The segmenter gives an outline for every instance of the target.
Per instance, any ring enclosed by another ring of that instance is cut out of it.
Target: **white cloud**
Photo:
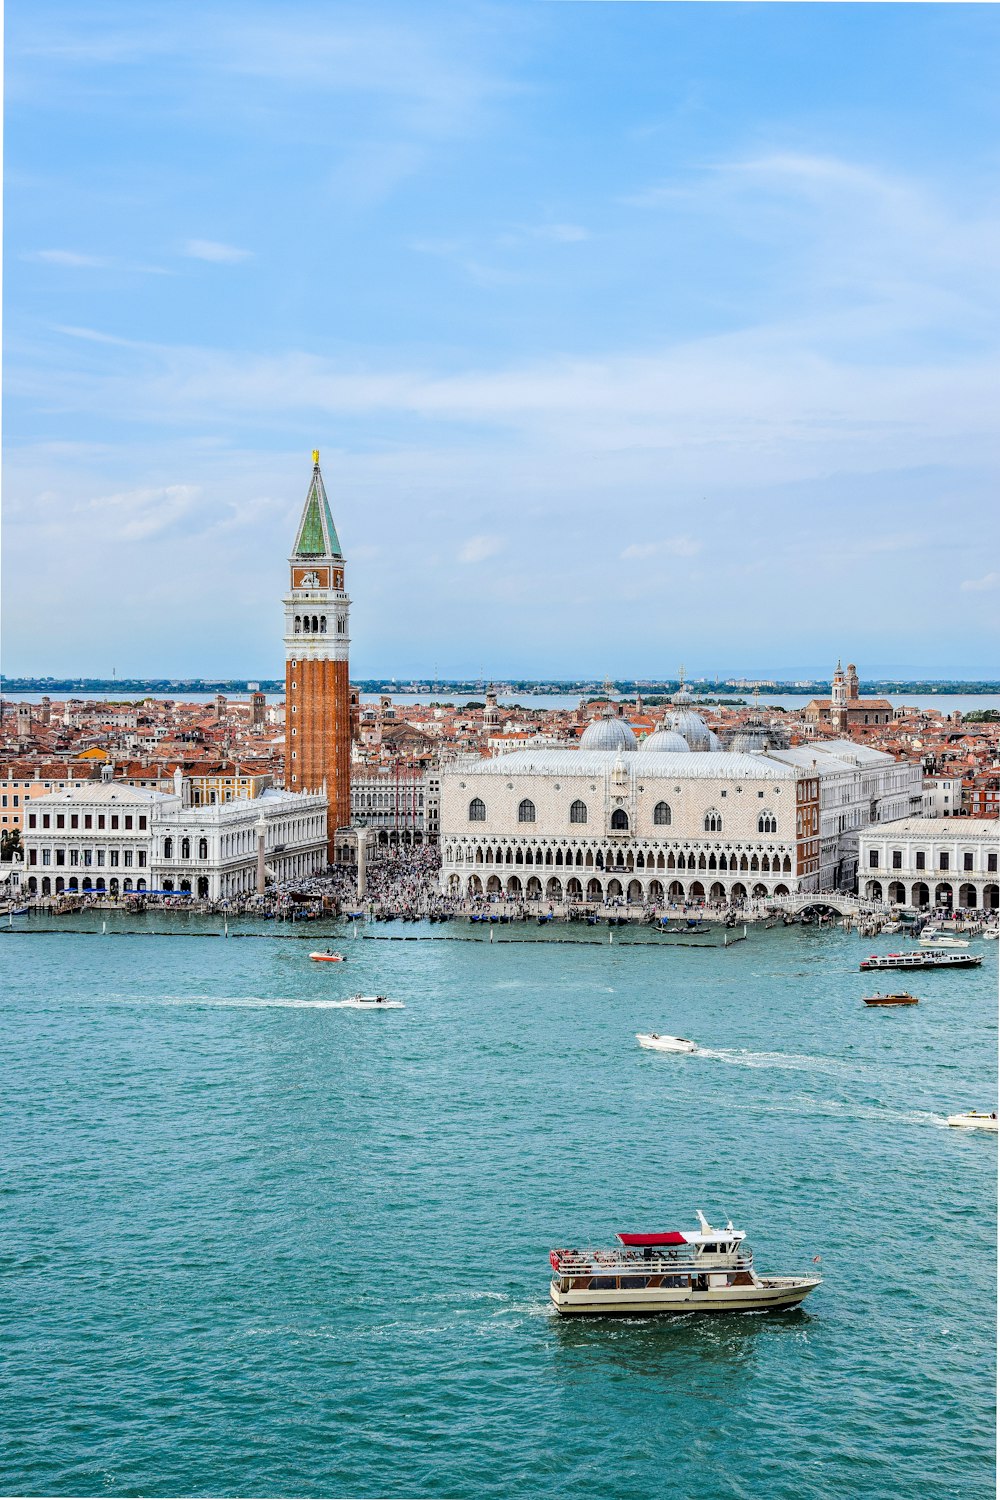
[[[23,258],[30,261],[70,268],[104,268],[110,264],[105,258],[69,250],[46,249],[27,253]]]
[[[537,238],[549,240],[559,243],[575,243],[588,240],[591,236],[589,231],[582,226],[570,223],[550,223],[534,227],[525,232]]]
[[[1000,572],[992,571],[981,578],[966,580],[961,583],[960,587],[962,591],[971,592],[982,592],[992,590],[1000,587]]]
[[[200,487],[175,483],[167,486],[138,489],[94,497],[77,508],[88,513],[88,524],[100,524],[104,537],[115,536],[124,541],[145,541],[168,530],[175,522],[188,515],[200,496]]]
[[[458,559],[462,564],[475,564],[486,560],[502,551],[506,544],[505,540],[499,536],[485,534],[469,538],[459,550]]]
[[[251,251],[220,242],[198,239],[191,239],[186,242],[183,253],[192,258],[215,263],[236,264],[252,257]]]
[[[697,555],[702,549],[702,542],[684,535],[655,542],[628,545],[620,554],[622,560],[640,560],[658,555],[680,557],[689,557]]]

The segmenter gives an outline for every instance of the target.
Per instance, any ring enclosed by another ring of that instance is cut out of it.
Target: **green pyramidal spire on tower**
[[[302,557],[327,556],[342,556],[341,548],[333,520],[320,468],[318,450],[314,450],[312,475],[292,554]]]

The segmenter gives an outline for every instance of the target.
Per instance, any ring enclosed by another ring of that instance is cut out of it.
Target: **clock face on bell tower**
[[[328,858],[332,861],[335,832],[350,823],[350,776],[349,599],[346,593],[344,559],[323,482],[318,451],[314,450],[312,474],[290,561],[290,589],[284,600],[286,675],[285,786],[290,791],[326,791],[328,799]]]

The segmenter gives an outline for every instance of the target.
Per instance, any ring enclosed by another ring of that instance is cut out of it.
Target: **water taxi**
[[[760,1277],[753,1268],[753,1257],[744,1232],[735,1230],[730,1221],[724,1229],[714,1229],[698,1210],[699,1230],[617,1235],[621,1248],[602,1250],[557,1249],[549,1252],[553,1273],[549,1297],[560,1315],[645,1315],[669,1313],[755,1311],[795,1307],[821,1282],[820,1277]]]
[[[323,952],[314,951],[308,955],[310,959],[314,961],[331,962],[341,962],[345,961],[344,956],[330,950]]]
[[[889,969],[913,969],[955,967],[979,967],[983,961],[982,956],[963,953],[939,952],[932,949],[922,949],[884,955],[872,955],[861,961],[859,966],[862,971]]]
[[[921,946],[943,949],[968,948],[969,944],[967,940],[935,932],[922,935],[919,940]]]
[[[867,1006],[900,1006],[915,1005],[919,1003],[918,998],[906,992],[895,992],[887,994],[876,993],[871,996],[863,996],[863,1003]]]
[[[996,1133],[998,1129],[998,1120],[996,1112],[991,1113],[981,1112],[974,1109],[962,1113],[947,1117],[947,1124],[953,1127],[982,1129]]]
[[[643,1034],[637,1032],[636,1037],[640,1046],[648,1049],[674,1053],[690,1054],[696,1051],[696,1044],[691,1040],[678,1037],[653,1033]]]

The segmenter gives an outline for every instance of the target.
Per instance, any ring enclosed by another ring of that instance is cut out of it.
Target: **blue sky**
[[[841,653],[865,672],[995,677],[1000,595],[997,489],[1000,13],[995,6],[614,4],[104,5],[81,8],[15,0],[7,5],[4,470],[4,670],[26,673],[277,674],[281,668],[279,595],[316,445],[349,565],[355,674],[660,676],[675,671],[819,674]]]

